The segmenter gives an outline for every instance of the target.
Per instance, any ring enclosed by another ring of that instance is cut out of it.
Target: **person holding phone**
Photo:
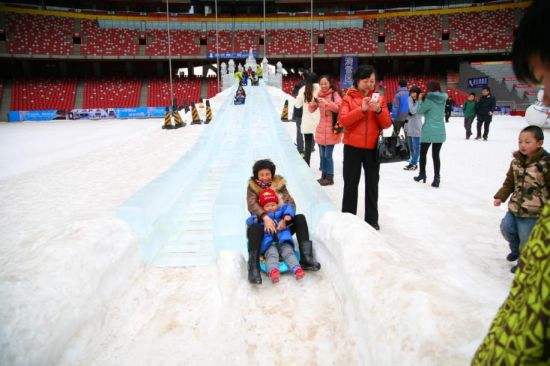
[[[385,99],[374,91],[376,83],[375,69],[369,65],[360,65],[353,74],[353,87],[348,90],[342,101],[339,118],[339,123],[344,129],[343,141],[344,145],[343,171],[344,187],[342,206],[342,212],[357,213],[358,187],[361,175],[361,167],[365,173],[365,221],[375,229],[379,231],[378,214],[378,187],[380,166],[377,155],[377,146],[378,138],[382,130],[390,127],[392,123]]]

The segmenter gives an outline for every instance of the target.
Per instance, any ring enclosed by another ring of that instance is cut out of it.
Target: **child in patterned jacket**
[[[523,245],[527,240],[544,206],[550,195],[550,154],[543,149],[544,135],[542,129],[537,126],[528,126],[520,132],[518,144],[519,150],[515,152],[504,182],[503,187],[494,195],[494,205],[499,206],[511,195],[508,205],[508,211],[502,220],[500,227],[504,237],[509,243],[511,252],[507,255],[507,260],[512,262],[518,259]],[[515,272],[518,265],[514,265],[510,271]]]

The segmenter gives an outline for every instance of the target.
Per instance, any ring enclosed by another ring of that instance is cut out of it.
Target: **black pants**
[[[293,235],[296,234],[299,243],[309,240],[309,233],[308,229],[307,222],[303,214],[297,214],[293,219],[288,225],[288,227]],[[254,250],[259,250],[264,234],[264,225],[260,223],[251,225],[247,228],[248,248],[249,251]]]
[[[451,110],[445,110],[445,122],[448,123],[449,121],[449,119],[451,115]]]
[[[443,143],[421,143],[420,154],[420,175],[426,175],[426,167],[427,153],[430,146],[432,144],[432,154],[434,169],[434,177],[440,177],[440,151]]]
[[[378,224],[378,190],[380,165],[377,159],[377,154],[376,149],[366,149],[358,148],[348,145],[344,145],[343,172],[344,184],[344,188],[342,204],[342,212],[346,212],[354,214],[357,214],[358,186],[361,175],[361,168],[363,168],[365,175],[365,221],[371,225]]]
[[[488,138],[489,131],[491,120],[492,122],[492,116],[488,115],[478,115],[477,118],[477,138],[481,138],[481,129],[483,125],[483,138],[486,139]]]
[[[407,122],[407,120],[403,120],[405,121],[394,121],[393,126],[394,124],[394,130],[393,134],[394,136],[398,136],[400,132],[400,131],[402,128],[405,132],[405,127],[404,127]]]
[[[296,125],[296,143],[297,149],[299,153],[303,153],[304,149],[304,140],[303,136],[301,132],[301,117],[295,119]],[[296,107],[294,110],[296,111]]]
[[[304,159],[308,165],[309,167],[310,163],[311,153],[313,149],[314,143],[314,135],[312,134],[304,134],[303,133],[305,145],[304,143],[304,149],[303,153],[304,155]]]
[[[471,128],[474,118],[474,116],[470,116],[472,117],[465,117],[464,120],[464,125],[466,132],[466,138],[468,138],[472,135]]]

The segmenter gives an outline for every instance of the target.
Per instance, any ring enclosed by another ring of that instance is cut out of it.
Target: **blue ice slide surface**
[[[141,257],[146,263],[158,266],[188,266],[209,264],[215,261],[218,250],[231,250],[246,253],[246,230],[245,221],[249,214],[246,205],[246,188],[254,161],[264,158],[271,158],[277,166],[277,173],[285,177],[287,185],[297,204],[297,211],[306,215],[311,233],[325,212],[334,208],[330,200],[320,187],[306,164],[297,152],[293,142],[290,138],[265,86],[245,87],[247,95],[246,105],[234,105],[232,94],[228,96],[209,125],[201,126],[204,131],[194,146],[187,151],[174,165],[140,190],[119,208],[118,216],[128,222],[138,237]]]

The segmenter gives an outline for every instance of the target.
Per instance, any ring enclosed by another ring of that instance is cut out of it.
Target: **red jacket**
[[[364,96],[361,92],[354,88],[350,88],[347,92],[342,101],[339,117],[339,123],[344,129],[343,144],[350,145],[359,148],[376,149],[378,137],[382,129],[389,128],[392,124],[387,105],[383,96],[379,97],[381,112],[379,113],[372,111],[362,112],[361,106]],[[373,92],[371,91],[365,96],[371,96]]]

